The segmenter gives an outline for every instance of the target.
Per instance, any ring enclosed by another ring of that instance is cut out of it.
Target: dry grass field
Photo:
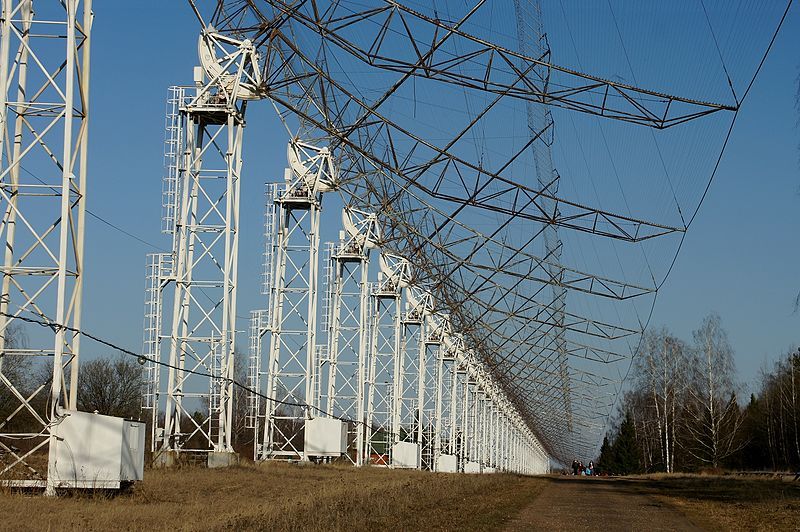
[[[570,528],[574,507],[596,517],[609,504],[624,512],[645,512],[637,516],[647,523],[649,508],[659,506],[706,530],[798,530],[800,521],[800,483],[756,478],[666,475],[612,479],[528,478],[511,475],[453,475],[380,469],[271,463],[213,470],[194,468],[148,471],[145,480],[130,492],[111,496],[105,493],[83,494],[50,499],[31,494],[0,491],[0,530],[272,530],[276,531],[369,530],[493,530],[505,528],[520,514],[526,517],[514,529]],[[555,497],[566,484],[579,489],[569,497],[568,510],[555,512],[554,522],[545,522],[542,515],[528,508],[544,490]],[[637,507],[626,503],[644,498],[652,502]],[[598,525],[613,531],[613,521]]]
[[[199,468],[146,472],[145,480],[130,493],[110,497],[100,494],[53,499],[8,492],[0,494],[0,530],[109,530],[113,529],[160,530],[482,530],[499,528],[531,501],[545,484],[545,480],[507,475],[454,475],[370,468],[358,470],[349,467],[276,464],[242,466],[225,470],[211,470]]]
[[[709,530],[800,530],[800,482],[763,478],[724,476],[678,475],[657,475],[632,481],[632,489],[652,496],[669,504],[689,517],[696,523]]]

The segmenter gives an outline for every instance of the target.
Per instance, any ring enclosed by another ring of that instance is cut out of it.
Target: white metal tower
[[[394,382],[392,413],[392,432],[394,439],[392,462],[393,467],[410,467],[423,468],[423,450],[427,453],[425,463],[426,467],[430,462],[430,446],[426,444],[431,440],[433,429],[434,402],[433,387],[435,380],[435,359],[429,359],[427,337],[429,316],[433,308],[433,296],[425,289],[415,285],[409,285],[405,291],[406,298],[404,311],[401,317],[401,340],[396,366],[396,378]],[[409,460],[413,454],[416,460]]]
[[[467,395],[466,393],[468,376],[466,367],[463,363],[461,351],[457,351],[455,355],[453,367],[454,372],[452,382],[453,386],[452,395],[453,404],[451,414],[451,421],[455,437],[452,446],[453,453],[456,457],[457,461],[457,470],[463,472],[466,464],[466,456],[468,441],[468,432],[469,426],[468,422]]]
[[[397,395],[395,384],[399,382],[400,369],[397,360],[399,355],[401,339],[401,303],[403,289],[407,286],[410,275],[410,267],[407,259],[383,252],[379,256],[380,269],[377,282],[372,285],[370,317],[370,344],[366,383],[366,411],[365,420],[366,426],[365,463],[388,466],[391,447],[395,440],[393,429],[395,424],[393,418],[396,411],[395,399]]]
[[[333,246],[329,266],[330,278],[328,282],[329,292],[327,302],[328,351],[329,357],[321,372],[326,381],[322,387],[324,402],[321,406],[328,415],[357,421],[364,419],[364,389],[369,337],[368,327],[369,295],[368,271],[370,250],[375,247],[379,239],[379,231],[376,215],[346,207],[342,212],[343,231],[339,243]],[[364,425],[360,423],[350,424],[348,432],[348,458],[357,465],[363,464]]]
[[[430,315],[428,321],[428,327],[429,331],[426,337],[426,345],[428,350],[436,353],[434,425],[433,455],[432,459],[434,471],[455,471],[457,467],[454,448],[456,437],[454,419],[454,385],[455,374],[450,325],[448,316],[437,312]]]
[[[257,459],[280,458],[303,458],[303,437],[306,420],[321,407],[315,402],[316,348],[316,321],[317,317],[319,232],[320,214],[323,193],[331,190],[338,178],[331,154],[326,147],[318,147],[293,139],[287,149],[289,166],[285,173],[285,185],[276,193],[277,213],[276,232],[268,258],[275,265],[269,276],[271,282],[269,299],[268,326],[256,330],[251,360],[260,359],[262,337],[269,332],[269,350],[264,372],[266,377],[264,424],[256,434],[255,452]]]
[[[30,0],[3,0],[0,21],[0,202],[3,217],[0,232],[4,249],[2,291],[0,298],[0,402],[9,402],[9,414],[0,419],[0,477],[45,486],[49,494],[54,493],[54,428],[61,421],[61,408],[76,409],[80,334],[73,332],[81,326],[88,120],[90,34],[92,21],[91,0],[42,1],[35,4]],[[41,356],[52,369],[52,378],[41,385],[25,386],[18,370]],[[24,327],[24,317],[54,324],[48,329]],[[44,458],[49,443],[49,458]]]
[[[151,444],[157,465],[171,465],[181,453],[206,453],[209,465],[225,465],[232,461],[232,384],[235,347],[239,206],[242,134],[247,100],[261,99],[258,57],[251,42],[232,39],[208,29],[199,37],[198,50],[201,67],[195,67],[195,88],[173,88],[168,102],[166,154],[167,167],[163,196],[163,231],[173,235],[172,253],[154,255],[149,258],[145,326],[145,355],[154,361],[146,366],[145,408],[150,408],[154,430]],[[165,380],[155,360],[168,363]],[[160,414],[163,400],[163,424]]]
[[[247,407],[246,428],[254,431],[254,442],[253,459],[258,460],[261,452],[260,436],[264,428],[268,409],[265,409],[263,384],[266,373],[266,365],[262,359],[262,344],[271,327],[271,306],[268,299],[268,305],[266,309],[251,311],[249,334],[250,343],[249,350]],[[279,204],[278,200],[281,193],[279,183],[266,183],[264,233],[265,240],[264,263],[261,294],[271,297],[275,267],[275,257],[277,222]]]

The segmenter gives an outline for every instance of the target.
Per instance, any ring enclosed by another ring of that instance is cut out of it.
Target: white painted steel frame
[[[266,401],[263,433],[255,433],[256,459],[304,459],[303,442],[305,421],[321,410],[316,392],[318,372],[316,334],[318,286],[319,223],[323,192],[329,191],[338,178],[329,149],[293,140],[286,149],[289,165],[285,173],[285,184],[277,193],[276,201],[277,225],[273,242],[274,270],[269,298],[269,328],[263,334],[269,333],[269,348],[266,369],[266,395],[273,400]]]
[[[393,397],[397,399],[393,401],[392,424],[392,433],[394,437],[394,443],[400,442],[421,443],[423,420],[421,414],[423,409],[419,399],[424,396],[424,388],[426,369],[423,364],[425,359],[424,329],[422,325],[422,317],[415,315],[413,310],[407,310],[401,316],[401,338],[396,367],[396,377],[393,383]]]
[[[369,265],[370,251],[378,237],[377,216],[346,207],[342,214],[344,228],[340,236],[340,242],[332,246],[328,266],[331,275],[328,284],[327,306],[328,346],[329,358],[323,372],[326,381],[323,407],[327,416],[356,420],[364,420],[365,376],[369,343]],[[350,422],[348,429],[348,459],[356,465],[362,465],[364,460],[364,423]]]
[[[162,439],[152,441],[156,452],[232,452],[231,437],[233,356],[235,349],[239,205],[241,150],[244,122],[244,104],[220,96],[219,87],[199,85],[195,96],[184,95],[180,109],[184,142],[179,160],[173,254],[171,324],[167,338],[169,365],[165,392],[166,404]],[[193,413],[202,409],[206,410],[201,419],[196,419]],[[194,371],[212,375],[211,378],[193,375]]]
[[[251,311],[249,336],[250,342],[249,350],[247,408],[246,428],[253,430],[254,438],[253,459],[257,460],[262,452],[261,435],[266,422],[267,414],[267,409],[262,400],[265,390],[263,384],[266,374],[266,364],[262,362],[263,341],[271,326],[271,313],[272,307],[269,300],[272,292],[275,272],[275,256],[279,198],[281,185],[277,183],[267,183],[265,194],[265,210],[264,233],[265,240],[264,269],[262,276],[262,294],[268,296],[268,305],[266,309]]]
[[[9,394],[16,407],[6,419],[0,421],[0,477],[45,479],[46,494],[54,495],[53,433],[50,429],[59,422],[60,409],[76,407],[80,335],[58,326],[29,335],[30,344],[6,345],[6,339],[23,330],[19,316],[79,329],[81,325],[84,235],[89,109],[91,0],[42,1],[35,6],[31,0],[3,0],[0,21],[0,200],[3,218],[0,230],[4,244],[2,293],[0,297],[0,389]],[[52,363],[52,381],[26,391],[9,368],[11,363],[6,357],[24,358],[45,357]],[[46,471],[38,458],[49,446]],[[26,428],[15,429],[15,422]]]
[[[289,166],[285,189],[277,190],[267,217],[268,233],[276,236],[266,256],[265,281],[270,297],[268,309],[252,314],[249,386],[273,399],[265,399],[252,393],[248,405],[248,425],[256,432],[255,458],[304,458],[301,444],[305,421],[317,415],[349,418],[364,431],[356,436],[356,464],[375,462],[388,466],[391,444],[409,440],[423,447],[423,467],[432,468],[436,458],[446,453],[457,456],[461,471],[468,460],[473,468],[505,468],[520,472],[541,467],[542,449],[515,409],[474,353],[469,352],[457,332],[450,331],[446,316],[433,317],[430,301],[420,311],[411,300],[418,287],[407,287],[408,262],[383,251],[381,255],[381,273],[372,294],[368,295],[367,252],[348,260],[342,244],[331,256],[330,294],[325,307],[327,344],[317,345],[319,222],[322,194],[337,182],[330,152],[293,139],[289,149]],[[223,77],[217,73],[218,88],[235,92],[238,85],[247,100],[263,98],[258,79],[252,76]],[[164,182],[165,227],[179,219],[185,207],[177,205],[180,183]],[[155,268],[148,291],[157,294],[165,276],[181,274],[177,260],[172,273],[169,266]],[[220,346],[228,341],[211,339],[211,368],[231,369]],[[204,35],[210,50],[243,44],[207,29]],[[160,300],[150,295],[149,320],[164,314]],[[172,127],[168,136],[167,154],[181,136],[181,130]],[[251,50],[241,54],[240,75],[246,62],[258,63]],[[268,360],[263,364],[262,342],[269,333]],[[212,390],[208,396],[213,408],[221,394]],[[218,64],[203,64],[205,71],[213,74]],[[358,290],[346,290],[345,284],[357,285]],[[408,304],[402,313],[405,294]],[[234,58],[222,70],[237,62]]]
[[[390,466],[390,449],[394,442],[393,427],[394,412],[397,410],[395,385],[398,377],[397,359],[400,348],[401,336],[401,288],[392,282],[380,282],[372,284],[370,315],[370,346],[365,390],[366,395],[364,463],[383,466]]]
[[[246,100],[254,99],[252,87],[260,83],[257,53],[250,42],[231,39],[207,29],[201,35],[198,45],[200,67],[194,67],[194,88],[173,87],[168,98],[164,157],[166,169],[162,193],[162,231],[173,236],[172,252],[149,257],[145,309],[144,355],[153,361],[145,365],[145,384],[143,407],[149,410],[152,424],[151,443],[154,461],[163,465],[171,464],[179,453],[206,454],[213,452],[232,453],[233,370],[236,333],[236,293],[238,270],[239,196],[242,159],[241,155]],[[164,361],[168,366],[165,380],[161,374]],[[163,423],[160,417],[163,399]]]
[[[312,395],[313,383],[311,377],[314,367],[316,320],[319,231],[321,196],[288,201],[286,191],[279,199],[279,223],[277,237],[275,286],[272,295],[269,357],[267,367],[267,396],[287,403],[313,403]],[[266,405],[267,413],[261,458],[302,458],[304,424],[309,415],[304,407],[286,406],[274,402]]]

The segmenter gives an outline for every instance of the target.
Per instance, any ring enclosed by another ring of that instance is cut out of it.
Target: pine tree
[[[612,450],[612,447],[609,441],[608,434],[604,438],[603,443],[601,447],[600,454],[597,460],[596,468],[599,474],[608,474],[613,473],[616,467]]]
[[[639,461],[640,452],[636,437],[634,425],[630,412],[626,412],[625,418],[620,426],[618,434],[611,448],[612,461],[614,465],[614,473],[622,475],[627,475],[641,472],[642,468]]]

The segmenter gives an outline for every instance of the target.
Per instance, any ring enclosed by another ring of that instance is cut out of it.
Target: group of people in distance
[[[572,464],[573,475],[593,476],[594,472],[594,467],[593,460],[589,462],[588,466],[584,466],[583,462],[575,459]]]

